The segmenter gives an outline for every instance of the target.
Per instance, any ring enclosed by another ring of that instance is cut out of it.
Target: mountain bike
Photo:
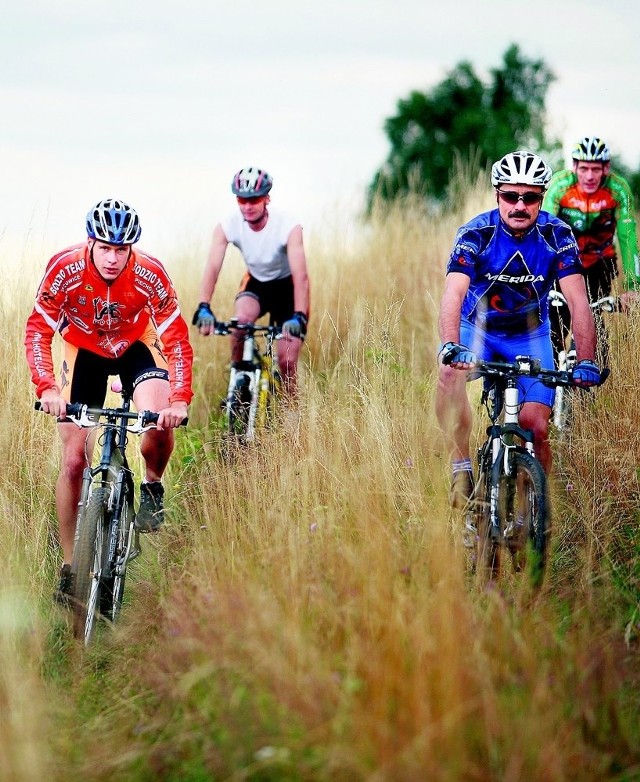
[[[71,567],[72,583],[71,606],[73,610],[73,634],[88,646],[94,638],[97,621],[101,619],[115,622],[121,610],[128,564],[141,554],[140,533],[135,527],[134,492],[133,474],[127,462],[126,450],[129,433],[140,435],[154,427],[159,414],[148,411],[134,412],[130,410],[131,396],[115,382],[111,388],[122,395],[121,407],[114,408],[90,408],[79,403],[67,404],[67,415],[73,424],[88,429],[87,446],[91,448],[93,431],[97,433],[100,456],[92,466],[89,456],[84,472],[77,517],[73,556]],[[40,409],[40,403],[36,403],[36,409]]]
[[[563,386],[559,386],[556,391],[552,417],[552,421],[556,429],[560,432],[566,431],[571,415],[571,391]],[[557,366],[558,370],[571,372],[577,361],[576,347],[573,332],[570,331],[567,339],[566,348],[558,352],[557,359]],[[621,311],[620,298],[612,296],[605,296],[591,303],[590,307],[594,313],[609,313]],[[550,306],[561,307],[566,305],[566,299],[560,291],[552,289],[549,294]]]
[[[243,332],[243,350],[242,359],[231,363],[226,397],[221,404],[224,411],[228,438],[231,443],[244,445],[252,442],[258,433],[273,421],[277,400],[282,391],[282,382],[274,349],[274,341],[281,337],[281,328],[271,325],[257,325],[253,323],[241,323],[235,317],[227,321],[215,322],[214,333],[220,335],[229,335],[235,332]],[[263,347],[259,343],[259,336],[263,336]]]
[[[576,387],[571,371],[543,369],[537,359],[527,356],[517,356],[514,362],[484,361],[478,359],[468,379],[485,378],[481,401],[487,411],[491,422],[486,431],[487,438],[477,452],[477,482],[468,510],[467,527],[475,528],[475,570],[482,580],[495,580],[500,574],[500,555],[504,550],[510,555],[515,573],[528,570],[533,586],[542,584],[547,557],[550,523],[550,511],[546,474],[535,454],[533,433],[519,426],[518,416],[522,403],[517,382],[519,376],[538,378],[545,385],[557,387]]]

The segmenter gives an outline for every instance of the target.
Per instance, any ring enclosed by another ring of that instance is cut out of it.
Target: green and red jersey
[[[579,188],[576,174],[571,170],[563,170],[553,175],[541,208],[558,216],[571,227],[577,242],[583,266],[586,270],[602,260],[615,261],[617,257],[615,239],[617,235],[623,278],[625,289],[640,288],[640,269],[633,197],[626,181],[619,175],[610,173],[604,177],[600,187],[594,194],[587,195]]]

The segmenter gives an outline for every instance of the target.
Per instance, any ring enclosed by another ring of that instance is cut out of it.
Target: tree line
[[[386,160],[374,176],[366,194],[369,209],[377,197],[386,201],[411,193],[422,194],[428,201],[441,202],[447,197],[453,170],[459,164],[472,174],[488,169],[491,163],[517,148],[525,148],[542,155],[555,171],[564,167],[561,141],[547,133],[546,93],[556,77],[544,61],[527,58],[516,44],[511,44],[505,52],[500,66],[491,70],[488,82],[482,82],[469,61],[462,61],[451,70],[443,81],[428,92],[413,91],[405,98],[398,101],[396,114],[386,120],[384,127],[391,149]],[[638,206],[640,193],[640,169],[633,171],[623,164],[617,155],[612,154],[612,168],[628,180]]]

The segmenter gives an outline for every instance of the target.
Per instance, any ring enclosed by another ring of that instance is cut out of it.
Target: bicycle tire
[[[477,533],[476,544],[476,554],[474,563],[476,574],[482,583],[493,580],[496,576],[499,568],[499,545],[492,535],[491,514],[491,490],[493,478],[491,464],[485,464],[479,468],[479,477],[476,490],[475,513]]]
[[[228,405],[228,434],[236,441],[245,441],[248,436],[250,410],[252,398],[250,384],[251,380],[249,376],[243,373],[237,377]]]
[[[477,503],[476,520],[478,531],[476,562],[476,571],[483,583],[498,580],[500,573],[502,548],[510,554],[515,573],[527,572],[533,586],[537,587],[541,585],[546,567],[549,526],[549,512],[546,475],[540,463],[530,453],[517,452],[512,455],[510,476],[504,473],[502,467],[503,461],[501,456],[489,471],[486,467],[480,473],[478,496],[481,501]],[[491,527],[491,499],[492,487],[496,494],[498,522],[499,530]]]
[[[550,522],[546,475],[540,462],[530,454],[521,452],[514,454],[512,463],[513,471],[510,477],[504,477],[504,481],[508,482],[509,492],[504,492],[501,499],[501,509],[505,542],[511,554],[515,572],[527,571],[533,586],[541,586],[546,566]],[[515,526],[509,530],[510,522]]]
[[[93,637],[100,599],[101,582],[100,578],[103,556],[103,547],[105,535],[105,517],[107,490],[103,487],[94,489],[78,521],[78,532],[73,557],[72,570],[74,574],[73,605],[73,633],[75,638],[83,640],[85,645],[89,645]]]

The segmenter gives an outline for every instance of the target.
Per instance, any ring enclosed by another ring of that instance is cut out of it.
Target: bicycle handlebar
[[[154,427],[159,417],[158,413],[146,410],[137,412],[127,411],[121,408],[91,408],[80,403],[67,403],[66,408],[67,416],[78,426],[82,428],[91,428],[100,425],[100,419],[105,418],[112,422],[119,418],[135,422],[126,426],[127,431],[138,434]],[[41,401],[36,401],[35,410],[42,410]],[[186,419],[180,425],[185,427],[189,420]]]
[[[482,376],[498,378],[511,378],[521,376],[537,378],[545,385],[551,387],[562,386],[579,388],[586,391],[589,388],[576,383],[573,377],[573,371],[545,369],[541,366],[539,359],[528,356],[517,356],[514,362],[486,361],[478,359],[470,371],[469,380]],[[601,373],[600,385],[604,384],[611,371],[606,367]]]
[[[258,333],[268,334],[273,336],[277,339],[282,333],[280,326],[268,325],[260,325],[253,323],[245,323],[241,322],[236,318],[232,318],[227,321],[214,321],[214,333],[220,335],[227,335],[236,330],[240,330],[252,335]]]

